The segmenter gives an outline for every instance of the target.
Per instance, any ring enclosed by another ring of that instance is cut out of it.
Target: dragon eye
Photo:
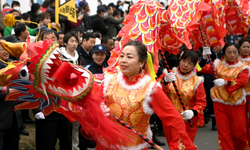
[[[23,80],[29,80],[30,78],[30,74],[28,73],[28,69],[26,65],[24,66],[23,67],[20,71],[19,74],[19,78]]]

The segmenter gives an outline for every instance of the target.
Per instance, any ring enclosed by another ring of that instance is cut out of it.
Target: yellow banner
[[[75,0],[71,0],[63,4],[59,7],[57,7],[58,9],[58,11],[55,11],[59,13],[55,15],[59,16],[58,15],[60,14],[67,17],[69,21],[71,21],[75,23],[77,23],[77,16],[75,4]]]

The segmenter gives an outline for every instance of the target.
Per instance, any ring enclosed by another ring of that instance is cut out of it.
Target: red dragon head
[[[84,68],[69,63],[62,60],[61,53],[57,43],[53,43],[50,40],[46,41],[28,44],[28,50],[30,46],[35,49],[38,54],[30,59],[29,72],[35,76],[34,85],[35,90],[45,95],[53,95],[57,97],[72,101],[77,100],[81,98],[87,94],[91,87],[93,83],[93,75],[89,71]]]
[[[0,70],[1,78],[4,79],[4,82],[7,87],[16,89],[16,92],[11,93],[6,96],[6,101],[17,101],[15,100],[26,101],[15,108],[17,109],[33,109],[38,108],[46,115],[57,109],[61,104],[61,99],[73,101],[77,100],[81,98],[87,94],[91,87],[93,83],[93,77],[91,73],[87,70],[83,68],[69,63],[62,60],[60,51],[57,43],[53,43],[51,39],[47,41],[32,43],[28,41],[24,47],[23,53],[19,55],[19,61],[15,62],[11,62],[6,68]],[[12,43],[1,43],[2,45],[5,44],[5,47],[11,47]],[[28,64],[28,67],[25,65]]]

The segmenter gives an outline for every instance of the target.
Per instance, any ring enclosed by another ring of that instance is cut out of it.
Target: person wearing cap
[[[97,14],[94,18],[92,22],[92,26],[95,33],[97,31],[99,32],[103,35],[101,36],[105,36],[107,34],[108,28],[105,24],[104,22],[105,18],[106,20],[108,16],[108,12],[107,9],[103,6],[101,6],[97,8]]]
[[[93,47],[92,52],[93,62],[85,67],[85,68],[89,70],[94,74],[102,74],[103,72],[104,62],[107,54],[107,50],[106,46],[102,45],[96,45],[94,46]]]
[[[48,30],[48,29],[45,25],[41,25],[40,28],[40,34],[39,31],[39,27],[36,28],[36,33],[38,37],[38,41],[41,41],[42,39],[42,37],[41,37],[44,32]],[[39,36],[38,34],[39,32]]]
[[[82,20],[84,24],[84,28],[85,27],[84,29],[87,31],[88,30],[92,30],[92,20],[89,16],[88,13],[90,10],[89,5],[86,1],[83,1],[79,2],[79,7],[83,8],[84,12],[84,14],[83,12],[84,16]]]

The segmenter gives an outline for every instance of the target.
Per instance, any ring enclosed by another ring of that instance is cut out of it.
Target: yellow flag
[[[71,0],[63,4],[59,7],[57,12],[59,13],[55,15],[58,15],[60,14],[67,17],[69,21],[71,21],[75,23],[77,23],[77,14],[75,4],[75,0]]]

